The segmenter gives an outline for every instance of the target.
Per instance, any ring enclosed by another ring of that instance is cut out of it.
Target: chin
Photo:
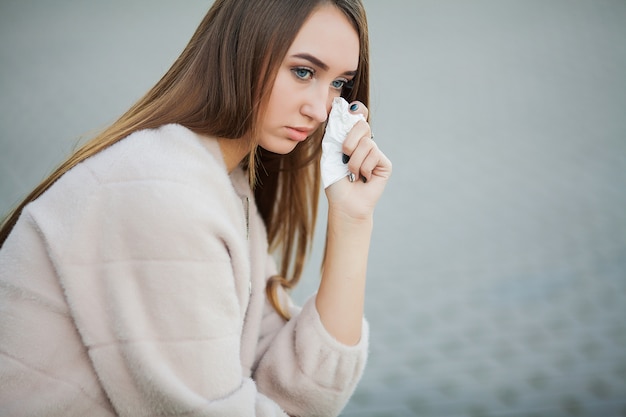
[[[292,152],[297,146],[300,143],[298,142],[287,139],[285,139],[278,143],[274,142],[269,144],[259,144],[260,147],[269,152],[281,155],[286,155]]]

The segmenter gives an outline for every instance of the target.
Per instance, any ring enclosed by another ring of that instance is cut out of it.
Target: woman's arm
[[[187,417],[198,416],[286,416],[279,405],[258,392],[256,384],[242,370],[240,351],[242,329],[249,296],[247,260],[249,254],[243,207],[232,191],[230,180],[217,161],[210,158],[194,135],[179,127],[168,126],[156,131],[139,132],[102,152],[69,172],[30,207],[37,228],[45,238],[76,327],[89,354],[89,361],[109,402],[119,416],[183,415]]]
[[[326,190],[329,202],[328,244],[321,284],[317,294],[306,302],[300,312],[294,312],[292,319],[280,327],[277,314],[270,306],[264,320],[259,359],[253,376],[261,392],[276,400],[290,415],[338,415],[352,394],[361,375],[367,358],[368,328],[363,316],[364,293],[367,258],[372,229],[374,207],[384,188],[391,173],[391,164],[370,138],[369,124],[361,121],[353,128],[344,144],[344,152],[351,157],[348,169],[365,177],[367,182],[359,181],[352,183],[345,179],[334,184]],[[361,105],[360,112],[366,113],[367,109]]]
[[[258,393],[253,380],[242,377],[239,350],[244,313],[231,260],[232,253],[246,254],[247,246],[237,247],[235,235],[245,229],[229,227],[227,213],[184,183],[143,181],[130,184],[123,183],[110,185],[93,204],[101,207],[88,206],[89,218],[79,225],[96,224],[99,229],[93,236],[103,249],[87,262],[64,262],[63,281],[77,326],[85,342],[99,380],[117,414],[121,416],[175,415],[196,416],[285,416],[277,404]],[[106,222],[93,221],[93,216],[105,213]],[[75,239],[72,245],[90,245]]]
[[[361,337],[361,332],[364,304],[367,259],[372,228],[372,219],[352,219],[340,213],[335,213],[331,211],[328,218],[327,249],[322,278],[317,295],[316,304],[322,322],[329,333],[339,341],[347,345],[354,345],[358,343]]]
[[[343,152],[350,157],[347,168],[359,179],[352,183],[346,178],[328,187],[326,193],[329,203],[326,257],[324,263],[322,278],[316,300],[316,305],[322,322],[329,333],[339,341],[348,345],[355,345],[360,341],[364,302],[367,261],[373,223],[373,214],[375,206],[386,185],[392,170],[392,164],[371,138],[371,131],[368,123],[361,121],[356,124],[348,135],[343,145]],[[363,104],[356,102],[350,108],[357,106],[354,112],[363,114],[367,119],[367,110]]]

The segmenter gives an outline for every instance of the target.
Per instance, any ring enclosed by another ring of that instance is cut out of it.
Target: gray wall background
[[[372,112],[376,140],[394,162],[394,176],[377,211],[369,268],[367,311],[372,333],[369,366],[344,416],[626,416],[626,2],[622,0],[441,0],[389,1],[365,0],[371,27],[373,79]],[[211,1],[117,0],[96,3],[73,0],[1,0],[0,11],[0,212],[5,213],[65,157],[80,139],[111,122],[154,84],[180,53]],[[294,297],[302,302],[316,286],[325,218],[322,214],[312,262]]]

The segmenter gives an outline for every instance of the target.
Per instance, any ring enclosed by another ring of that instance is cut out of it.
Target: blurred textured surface
[[[373,77],[372,112],[376,140],[394,162],[394,176],[378,208],[369,266],[367,316],[372,326],[371,355],[366,374],[344,416],[430,416],[626,417],[626,2],[621,0],[441,1],[366,0],[371,28]],[[211,2],[195,0],[182,3],[140,0],[85,3],[74,0],[4,0],[0,5],[0,210],[4,213],[68,153],[78,139],[110,122],[157,81],[183,47]],[[295,298],[301,301],[315,288],[321,248],[322,215],[313,258]]]

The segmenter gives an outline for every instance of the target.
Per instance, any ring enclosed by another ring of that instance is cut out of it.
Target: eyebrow
[[[306,53],[300,53],[298,54],[294,54],[293,57],[304,59],[319,67],[324,71],[328,71],[329,67],[329,66],[322,61],[316,57],[310,54]],[[354,71],[347,71],[343,73],[343,75],[348,76],[354,76],[358,73],[355,69]]]

